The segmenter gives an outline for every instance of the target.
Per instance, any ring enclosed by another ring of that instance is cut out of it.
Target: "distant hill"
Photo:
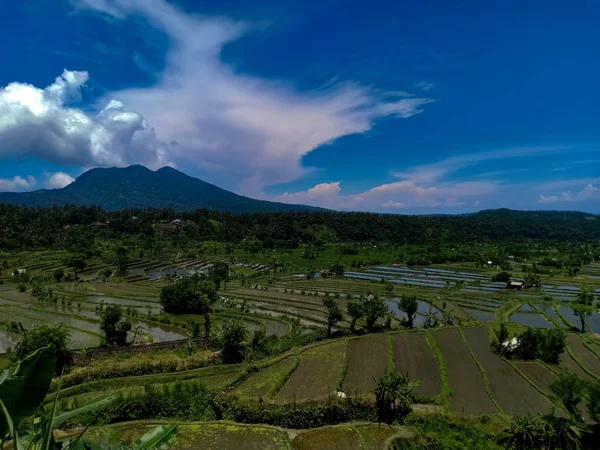
[[[0,193],[0,203],[29,206],[46,207],[71,205],[86,206],[99,206],[108,211],[137,208],[141,209],[150,207],[163,209],[170,208],[180,212],[201,209],[224,211],[235,213],[296,211],[311,211],[324,210],[315,207],[257,200],[241,196],[180,172],[170,167],[166,167],[153,171],[141,165],[135,165],[124,168],[100,168],[89,170],[76,179],[73,183],[61,189],[47,190],[19,193]]]

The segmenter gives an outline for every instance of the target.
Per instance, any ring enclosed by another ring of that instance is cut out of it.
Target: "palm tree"
[[[500,443],[508,449],[529,449],[538,448],[543,429],[543,424],[539,417],[528,414],[525,416],[516,416],[511,423],[510,427],[501,435]]]
[[[407,373],[388,373],[386,376],[375,379],[376,387],[374,391],[376,398],[376,405],[378,412],[378,419],[379,425],[383,422],[391,424],[396,420],[403,421],[411,410],[411,405],[414,400],[414,396],[412,392],[412,384]]]

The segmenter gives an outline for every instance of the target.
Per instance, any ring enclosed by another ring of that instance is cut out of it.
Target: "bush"
[[[59,375],[64,371],[62,370],[72,362],[71,354],[67,349],[67,345],[69,341],[70,332],[59,326],[44,326],[36,327],[24,333],[23,337],[17,344],[15,348],[15,356],[21,359],[41,348],[49,346],[51,351],[56,355],[57,359],[56,370],[55,374]]]
[[[246,330],[241,321],[237,320],[233,321],[228,321],[222,324],[222,335],[223,345],[222,356],[224,364],[235,364],[243,361],[247,350],[244,344],[246,337]]]
[[[492,280],[494,282],[503,282],[508,283],[510,280],[512,275],[509,273],[505,271],[493,275]]]

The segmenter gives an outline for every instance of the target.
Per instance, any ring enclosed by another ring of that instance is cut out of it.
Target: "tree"
[[[224,285],[226,290],[227,281],[229,281],[229,264],[223,261],[219,261],[214,264],[214,266],[209,269],[208,276],[211,281],[215,284],[217,290],[219,290],[222,282]]]
[[[119,271],[125,271],[127,268],[129,260],[129,251],[126,247],[120,246],[115,250],[115,253],[117,257],[117,262]]]
[[[102,312],[100,316],[100,328],[105,334],[107,344],[112,345],[126,345],[127,333],[132,329],[132,323],[124,319],[122,308],[118,305],[108,305]]]
[[[189,277],[185,277],[162,288],[160,294],[160,301],[166,312],[177,314],[200,314],[204,316],[205,337],[209,337],[211,328],[211,314],[218,297],[215,286],[212,282],[204,279],[196,275]]]
[[[592,314],[593,299],[594,299],[592,292],[588,289],[582,288],[580,292],[577,294],[577,298],[572,302],[572,309],[575,315],[579,317],[581,325],[581,333],[585,333],[586,318],[591,316]]]
[[[246,330],[240,320],[231,320],[230,321],[224,322],[222,326],[222,333],[223,345],[222,356],[224,364],[235,364],[243,361],[246,353],[246,348],[244,344],[246,337]]]
[[[355,330],[356,322],[363,317],[364,313],[364,303],[357,301],[348,301],[346,309],[348,314],[351,318],[350,329],[353,333]]]
[[[583,399],[585,393],[586,385],[584,381],[575,375],[570,373],[561,376],[550,385],[550,388],[555,397],[564,405],[566,411],[573,417],[580,418],[577,408],[579,404]]]
[[[531,287],[537,287],[541,286],[542,282],[542,279],[540,275],[532,271],[528,271],[524,276],[524,284],[526,288]]]
[[[86,267],[85,255],[79,253],[75,254],[71,254],[66,257],[63,262],[66,266],[72,269],[76,280],[78,280],[78,273],[82,271]]]
[[[329,297],[323,298],[323,304],[327,307],[328,313],[327,312],[328,323],[327,334],[331,336],[331,329],[335,324],[343,319],[342,311],[339,306],[337,302]]]
[[[496,336],[492,343],[492,347],[496,353],[502,356],[508,356],[507,352],[511,351],[509,347],[502,345],[510,339],[510,335],[506,324],[502,323],[501,322],[499,330],[493,330]]]
[[[418,302],[416,296],[403,295],[399,303],[399,309],[404,312],[407,316],[408,326],[409,328],[413,328],[414,324],[414,320],[416,313],[418,310]]]
[[[558,364],[560,356],[564,351],[566,344],[566,335],[564,331],[560,329],[548,329],[543,331],[543,339],[539,357],[547,363]]]
[[[385,376],[375,379],[376,385],[374,392],[376,399],[376,405],[379,424],[384,423],[391,424],[397,420],[402,423],[411,410],[411,405],[414,401],[411,384],[408,374],[390,372]]]
[[[64,368],[70,364],[71,360],[71,353],[67,348],[70,337],[70,332],[62,328],[62,324],[57,326],[44,326],[36,327],[28,331],[24,331],[23,337],[17,344],[14,352],[16,357],[22,360],[28,355],[42,348],[48,348],[47,352],[56,358],[56,366],[55,371],[56,375],[61,375]]]
[[[430,305],[428,311],[425,316],[425,320],[424,327],[427,328],[432,328],[436,327],[439,321],[439,319],[437,315],[434,311],[432,305]]]
[[[345,268],[341,261],[338,261],[338,262],[331,265],[329,270],[338,276],[343,276],[344,274]]]
[[[388,296],[393,294],[394,290],[394,285],[391,283],[387,283],[385,287],[385,291]]]
[[[587,389],[587,409],[591,419],[600,424],[600,381],[596,380],[595,382],[588,384]]]
[[[496,274],[492,277],[492,281],[495,282],[501,282],[508,283],[510,280],[512,275],[509,273],[505,271]]]
[[[542,429],[541,434],[541,439],[536,449],[540,448],[552,450],[577,450],[581,449],[582,438],[586,431],[586,427],[584,423],[573,416],[567,418],[563,417],[557,417],[553,410],[549,413],[541,416]]]
[[[543,439],[543,423],[539,416],[533,416],[529,414],[525,416],[515,416],[512,421],[508,429],[503,432],[500,438],[500,442],[504,448],[518,450],[530,450],[540,448],[540,443]]]
[[[369,294],[363,299],[362,306],[363,309],[367,327],[369,331],[373,330],[378,319],[384,316],[388,311],[387,307],[384,301],[374,294]]]
[[[62,268],[56,268],[58,269],[54,270],[52,274],[54,279],[58,282],[62,281],[62,280],[64,276],[64,269]]]

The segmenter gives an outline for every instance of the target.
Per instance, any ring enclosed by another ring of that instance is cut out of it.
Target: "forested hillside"
[[[210,240],[268,248],[297,248],[300,244],[347,243],[386,243],[400,245],[415,244],[431,246],[439,246],[493,242],[497,244],[541,240],[559,243],[589,243],[600,238],[600,217],[578,212],[565,212],[490,210],[470,215],[438,217],[326,212],[290,212],[236,215],[222,212],[203,210],[185,213],[176,213],[172,210],[145,209],[108,212],[98,207],[80,207],[28,208],[0,204],[0,248],[7,249],[38,248],[55,248],[64,244],[67,235],[91,233],[109,238],[127,236],[147,239],[162,236],[166,240],[175,239],[180,243],[186,240]],[[180,218],[181,224],[175,228],[170,222]],[[80,229],[77,233],[66,233],[74,228]],[[97,226],[97,221],[107,225]]]

